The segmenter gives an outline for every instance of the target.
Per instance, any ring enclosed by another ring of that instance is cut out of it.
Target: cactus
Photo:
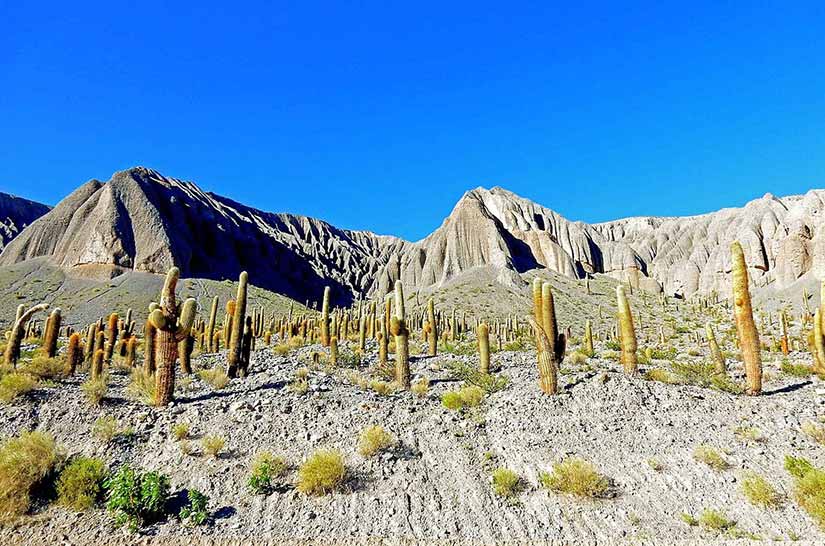
[[[208,321],[205,332],[205,339],[208,350],[211,354],[218,351],[214,344],[214,337],[219,301],[218,296],[214,296]]]
[[[716,366],[716,371],[720,373],[726,373],[726,362],[724,357],[721,352],[711,325],[708,321],[705,326],[707,339],[709,346],[712,359]]]
[[[359,320],[359,350],[363,353],[366,349],[366,329],[367,323],[366,316],[362,315]]]
[[[84,349],[84,362],[90,365],[93,357],[94,351],[94,344],[96,339],[97,329],[97,323],[94,323],[88,326],[86,341]]]
[[[151,311],[149,318],[155,328],[156,389],[155,406],[167,406],[174,394],[175,366],[178,355],[178,343],[189,335],[196,313],[196,301],[192,298],[187,299],[180,308],[176,302],[175,288],[180,274],[178,267],[172,267],[167,274],[160,298],[160,304]]]
[[[103,373],[103,366],[105,354],[103,349],[97,349],[94,353],[90,371],[90,376],[93,381],[101,377]],[[99,333],[102,335],[102,332]]]
[[[788,330],[787,317],[783,309],[780,313],[780,320],[781,338],[780,342],[783,355],[786,356],[789,354],[789,347]]]
[[[532,284],[532,292],[533,304],[534,318],[540,326],[543,322],[542,293],[542,280],[538,277],[534,277]]]
[[[83,355],[80,345],[80,336],[78,333],[74,333],[69,336],[67,348],[66,359],[64,369],[64,375],[70,377],[74,375],[77,367],[83,359]]]
[[[229,339],[227,356],[228,366],[227,373],[228,377],[233,378],[238,375],[239,366],[242,366],[242,356],[244,329],[246,322],[247,295],[248,275],[246,271],[240,273],[236,298],[233,307],[230,337]]]
[[[740,242],[736,241],[731,245],[734,307],[738,337],[744,363],[746,375],[746,393],[750,395],[757,395],[761,393],[762,372],[759,335],[754,321],[749,290],[749,281],[747,268],[742,247]]]
[[[331,290],[329,286],[325,286],[323,294],[320,331],[321,339],[321,344],[325,347],[329,345],[330,339],[330,319],[329,315],[330,307],[330,296]]]
[[[251,352],[254,345],[254,328],[252,318],[253,317],[247,316],[245,320],[244,334],[242,340],[241,355],[238,367],[238,375],[245,378],[248,374],[248,368],[250,361]]]
[[[625,373],[630,374],[636,373],[638,368],[637,353],[637,342],[631,309],[623,286],[619,285],[616,290],[617,294],[618,317],[620,330],[621,360]]]
[[[137,347],[137,340],[136,336],[130,336],[126,344],[125,361],[126,366],[131,369],[135,366],[136,355]]]
[[[191,355],[194,348],[194,339],[190,332],[179,343],[178,349],[180,362],[181,371],[183,374],[190,375],[192,374],[191,361]]]
[[[825,373],[825,335],[823,335],[822,320],[822,307],[815,309],[813,321],[813,328],[809,335],[809,344],[811,348],[811,352],[813,357],[813,366],[814,372],[820,374]]]
[[[338,357],[338,337],[333,335],[329,338],[330,361],[330,365],[334,367],[337,365]]]
[[[107,340],[104,346],[104,362],[111,362],[118,335],[118,324],[119,318],[116,313],[112,313],[109,317],[108,321],[108,325],[106,333],[106,338]]]
[[[406,325],[402,282],[398,279],[395,283],[395,313],[391,319],[391,332],[395,339],[396,371],[396,381],[401,388],[409,389],[410,385],[410,377],[409,354],[408,338],[409,332]]]
[[[429,347],[429,356],[437,356],[438,326],[436,318],[434,302],[432,298],[428,299],[427,312],[427,320],[429,327],[428,335]]]
[[[590,357],[594,355],[594,350],[592,330],[592,325],[590,320],[588,318],[585,325],[585,333],[583,342],[586,355]]]
[[[541,390],[547,394],[553,395],[557,393],[558,386],[557,377],[557,369],[552,349],[550,345],[549,340],[541,324],[535,320],[535,317],[531,316],[527,318],[533,329],[536,338],[537,354],[537,360],[539,375],[539,382]]]
[[[484,374],[490,374],[490,359],[489,336],[489,326],[485,323],[481,323],[477,328],[477,335],[479,351],[480,365],[480,372]]]
[[[43,340],[43,350],[48,358],[52,358],[56,355],[57,345],[61,322],[61,311],[59,308],[55,308],[51,313],[47,321],[46,328]]]
[[[17,318],[11,329],[8,339],[4,356],[4,362],[7,367],[15,367],[20,355],[20,345],[24,335],[26,326],[28,322],[35,313],[48,309],[49,305],[45,303],[34,306],[25,311],[23,306],[18,307]]]
[[[379,349],[378,362],[379,366],[385,367],[388,362],[388,338],[387,333],[385,330],[385,325],[383,321],[379,321],[378,328],[378,340],[377,338]]]
[[[156,370],[155,355],[155,344],[156,330],[151,321],[147,319],[144,330],[144,359],[143,370],[146,375],[154,375]]]
[[[558,328],[556,320],[554,301],[550,283],[543,283],[541,289],[542,327],[546,335],[550,350],[550,355],[556,365],[561,364],[564,357],[566,346],[566,339],[565,335],[558,332]]]

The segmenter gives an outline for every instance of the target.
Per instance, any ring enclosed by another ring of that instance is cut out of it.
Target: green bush
[[[265,494],[271,490],[274,481],[284,475],[287,469],[286,461],[283,458],[276,456],[269,452],[262,452],[257,455],[250,468],[250,475],[248,479],[248,486],[254,493]]]
[[[146,524],[160,519],[165,513],[167,501],[169,497],[169,481],[167,477],[156,472],[139,473],[126,464],[104,482],[104,488],[107,493],[107,509],[114,514],[115,522],[118,526],[127,525],[130,530],[134,531]]]
[[[104,463],[98,459],[83,457],[79,457],[72,460],[61,472],[57,484],[58,503],[70,509],[77,511],[82,511],[92,508],[101,497],[103,483],[106,476],[106,471]]]
[[[209,499],[206,495],[195,489],[190,489],[187,493],[188,503],[179,511],[179,517],[184,524],[193,525],[200,525],[206,522],[208,515],[207,507]]]
[[[471,385],[462,388],[456,391],[447,391],[442,396],[442,404],[448,409],[456,411],[461,410],[465,408],[478,406],[484,398],[485,392],[481,387]]]
[[[46,433],[35,431],[33,432],[23,432],[17,437],[8,439],[0,444],[0,521],[8,521],[26,513],[30,506],[32,489],[49,475],[61,460],[61,456],[52,437]]]

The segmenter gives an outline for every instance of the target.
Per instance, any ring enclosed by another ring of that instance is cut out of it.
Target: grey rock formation
[[[32,201],[15,196],[0,192],[0,251],[27,226],[50,210],[48,206]]]
[[[43,256],[75,275],[107,279],[128,270],[161,273],[176,264],[184,276],[234,280],[241,270],[247,270],[255,284],[304,301],[317,301],[325,284],[332,285],[335,301],[342,305],[360,297],[386,295],[399,277],[411,288],[430,289],[483,269],[484,277],[512,287],[524,286],[523,273],[542,267],[575,279],[599,272],[649,291],[683,295],[728,291],[729,245],[735,239],[742,241],[755,286],[788,287],[804,276],[825,276],[825,231],[820,220],[825,211],[825,191],[812,190],[803,196],[777,198],[769,194],[744,206],[697,216],[676,218],[641,217],[596,224],[569,221],[557,213],[499,187],[467,191],[443,224],[425,239],[414,243],[366,232],[339,229],[323,221],[296,215],[265,213],[200,189],[195,184],[164,176],[151,169],[140,167],[117,173],[107,183],[93,180],[83,185],[14,239],[0,255],[0,266]]]

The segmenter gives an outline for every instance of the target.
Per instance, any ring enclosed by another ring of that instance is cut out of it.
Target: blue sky
[[[489,2],[200,2],[192,5],[150,1],[97,3],[3,2],[0,26],[0,189],[52,204],[90,177],[106,180],[115,171],[141,164],[265,210],[294,212],[323,218],[337,225],[418,239],[438,226],[464,191],[473,187],[501,185],[578,220],[599,221],[638,214],[692,214],[741,204],[768,191],[782,196],[825,186],[825,10],[823,2],[677,2],[623,3]]]

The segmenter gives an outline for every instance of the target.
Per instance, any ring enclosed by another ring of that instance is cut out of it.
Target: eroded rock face
[[[409,288],[431,288],[479,270],[508,286],[524,286],[523,272],[543,267],[569,277],[581,278],[591,273],[602,273],[646,290],[685,295],[727,291],[730,268],[729,245],[735,238],[742,242],[755,284],[785,287],[809,272],[818,277],[825,275],[825,231],[820,220],[825,211],[825,191],[813,190],[804,195],[781,198],[767,195],[744,206],[687,218],[636,217],[592,225],[568,220],[553,211],[498,187],[468,191],[437,230],[417,243],[361,231],[342,230],[320,220],[295,215],[266,213],[201,190],[195,184],[165,177],[150,169],[139,167],[117,173],[106,183],[94,180],[84,184],[12,241],[0,256],[0,266],[42,256],[75,274],[108,277],[130,270],[162,273],[175,264],[185,277],[234,278],[245,269],[256,284],[303,301],[317,302],[325,284],[331,285],[339,305],[364,296],[384,296],[399,277]]]
[[[0,192],[0,251],[27,226],[49,211],[49,207],[39,203],[18,197]]]

